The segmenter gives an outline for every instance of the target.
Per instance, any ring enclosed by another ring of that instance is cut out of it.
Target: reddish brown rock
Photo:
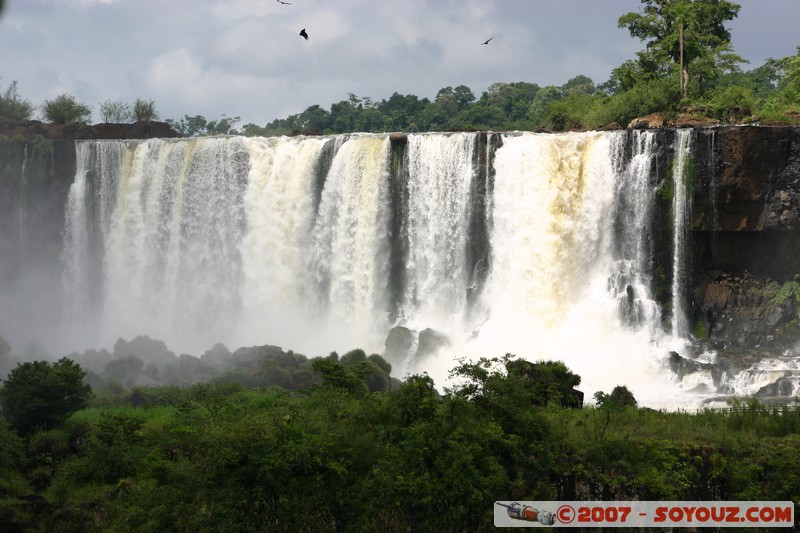
[[[664,113],[652,113],[652,114],[636,118],[631,121],[628,126],[629,129],[654,129],[666,127],[666,121]]]

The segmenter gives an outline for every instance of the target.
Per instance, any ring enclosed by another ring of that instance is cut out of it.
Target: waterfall
[[[408,209],[406,231],[408,243],[407,281],[403,300],[406,305],[401,314],[411,321],[412,327],[430,327],[450,333],[463,330],[462,320],[466,312],[468,285],[470,278],[467,255],[469,245],[471,189],[475,171],[473,164],[476,136],[462,133],[449,135],[410,135],[407,143]]]
[[[672,309],[672,335],[676,338],[686,338],[690,331],[687,315],[686,292],[688,272],[688,263],[687,259],[688,247],[689,218],[691,213],[691,199],[689,191],[692,178],[689,174],[688,160],[691,152],[691,143],[693,131],[689,129],[679,129],[677,133],[675,156],[672,172],[673,184],[673,217],[674,221],[673,254]]]
[[[389,288],[389,203],[388,174],[390,154],[390,145],[388,137],[366,135],[350,138],[336,152],[326,179],[313,231],[312,270],[315,274],[320,296],[320,310],[327,314],[329,328],[325,331],[329,335],[337,335],[338,343],[350,342],[371,348],[379,346],[380,333],[388,328]]]
[[[27,206],[28,202],[28,185],[29,177],[27,176],[28,156],[28,143],[24,145],[20,176],[20,193],[19,220],[18,218],[19,225],[18,229],[19,233],[20,249],[24,254],[27,239],[26,236],[28,212]]]
[[[617,215],[645,222],[652,204],[653,187],[642,173],[652,149],[652,138],[636,136],[638,143],[630,162],[623,162],[624,132],[612,134],[590,133],[505,135],[495,155],[492,206],[492,267],[485,296],[490,315],[469,347],[473,353],[485,355],[501,349],[531,359],[559,359],[583,377],[588,395],[622,384],[632,387],[637,397],[653,398],[654,382],[662,395],[665,391],[660,351],[654,341],[658,318],[657,305],[649,299],[648,276],[645,240],[639,235],[649,224],[626,222],[621,244],[613,222]],[[622,264],[627,264],[625,285],[636,287],[636,299],[646,309],[641,312],[642,327],[628,328],[620,321],[617,279]],[[617,203],[621,195],[627,198],[625,213],[619,213]]]
[[[651,219],[654,215],[656,186],[654,182],[654,152],[656,144],[655,132],[644,130],[630,131],[631,139],[629,143],[626,134],[617,134],[612,137],[612,150],[617,180],[615,204],[616,208],[615,251],[616,260],[609,283],[609,288],[618,303],[620,319],[630,327],[646,327],[651,335],[656,335],[660,326],[661,316],[659,305],[652,299],[652,264],[653,252]],[[630,145],[631,155],[627,161],[623,154]]]
[[[88,283],[89,245],[87,211],[86,207],[87,165],[91,158],[89,154],[92,144],[87,142],[76,143],[76,175],[69,191],[66,208],[64,240],[64,253],[62,260],[64,267],[63,275],[65,292],[64,299],[64,313],[67,320],[71,317],[81,316],[88,310]]]
[[[315,224],[316,194],[321,156],[332,139],[312,138],[280,139],[276,138],[249,138],[243,140],[250,156],[250,167],[244,201],[246,217],[246,228],[240,248],[243,271],[242,289],[243,309],[240,331],[243,344],[252,345],[267,340],[276,344],[295,342],[292,336],[306,317],[318,308],[314,286],[311,234]]]
[[[239,314],[239,288],[241,265],[238,248],[244,226],[243,196],[248,160],[240,139],[212,139],[181,141],[152,139],[145,142],[93,141],[77,144],[78,170],[68,201],[66,251],[69,294],[73,295],[72,309],[80,308],[75,297],[76,293],[87,294],[89,284],[102,283],[101,300],[95,310],[96,316],[86,315],[104,335],[100,336],[107,344],[118,338],[145,334],[199,350],[228,335]],[[81,263],[92,246],[98,247],[101,258],[102,281],[92,278],[92,269]],[[87,198],[89,176],[92,182],[92,194]]]
[[[173,350],[197,354],[220,341],[232,348],[271,343],[312,356],[357,348],[380,353],[389,328],[397,324],[437,330],[450,338],[450,346],[411,366],[395,361],[397,368],[428,372],[441,384],[459,356],[491,356],[512,353],[531,360],[558,358],[583,377],[588,395],[624,383],[644,400],[666,391],[660,311],[652,296],[655,133],[649,132],[590,132],[558,134],[512,133],[411,134],[398,140],[389,135],[357,134],[325,137],[265,138],[219,137],[179,140],[76,142],[77,170],[67,206],[64,264],[69,314],[89,330],[101,332],[95,341],[104,345],[142,333],[165,341]]]

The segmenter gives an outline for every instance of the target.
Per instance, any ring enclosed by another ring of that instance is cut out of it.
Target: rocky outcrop
[[[641,117],[634,118],[628,125],[628,129],[648,129],[671,128],[695,128],[715,126],[719,125],[720,121],[711,117],[705,116],[704,114],[688,110],[679,114],[673,119],[667,118],[666,114],[659,112]]]
[[[448,337],[444,334],[429,327],[418,332],[402,326],[395,326],[389,331],[385,343],[384,357],[395,364],[405,362],[412,361],[416,364],[435,354],[440,349],[450,344]]]
[[[384,357],[390,362],[397,363],[403,362],[412,355],[417,341],[417,333],[403,326],[396,326],[390,330],[385,341]]]
[[[33,120],[14,120],[0,117],[0,134],[10,137],[19,136],[26,138],[42,137],[46,139],[139,139],[160,137],[173,138],[182,136],[165,122],[145,121],[128,124],[117,124],[105,123],[90,125],[82,123],[68,124],[61,124],[45,123]]]
[[[697,143],[697,178],[694,192],[693,229],[697,231],[800,231],[800,127],[784,126],[768,127],[742,126],[698,131]]]
[[[692,298],[695,323],[708,340],[728,349],[740,349],[747,346],[773,350],[786,350],[798,340],[797,315],[798,304],[790,285],[800,273],[800,162],[800,128],[789,126],[765,127],[745,126],[698,131],[695,150],[696,174],[694,181],[692,220],[693,291]]]
[[[700,345],[698,349],[712,348],[739,366],[763,356],[780,354],[795,348],[800,339],[800,293],[796,279],[800,272],[800,127],[784,126],[767,127],[746,126],[698,130],[693,152],[695,173],[692,183],[691,259],[693,272],[691,292],[693,332]]]

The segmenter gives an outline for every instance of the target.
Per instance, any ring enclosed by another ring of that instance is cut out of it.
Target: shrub
[[[85,373],[78,364],[67,358],[63,358],[56,362],[39,361],[20,363],[11,371],[0,392],[4,414],[12,426],[22,435],[29,435],[40,429],[50,429],[63,423],[70,414],[85,407],[92,394],[90,386],[81,383]]]
[[[21,99],[18,94],[17,89],[17,81],[15,80],[8,87],[4,94],[0,95],[0,116],[13,119],[23,120],[27,120],[31,118],[33,111],[33,107],[30,102]]]
[[[751,89],[739,86],[730,86],[723,89],[714,95],[708,106],[712,116],[724,122],[737,122],[744,118],[752,115],[753,110],[756,106],[756,98]]]
[[[124,123],[129,121],[132,117],[132,112],[129,105],[121,101],[113,101],[107,100],[102,104],[100,106],[100,112],[104,123]]]
[[[158,114],[155,108],[155,104],[153,100],[149,100],[137,99],[133,108],[133,115],[136,121],[145,122],[149,122],[158,119]]]
[[[91,108],[84,104],[78,103],[72,95],[63,94],[58,96],[53,100],[46,100],[42,109],[44,118],[49,122],[58,124],[79,123],[85,123],[91,120]]]

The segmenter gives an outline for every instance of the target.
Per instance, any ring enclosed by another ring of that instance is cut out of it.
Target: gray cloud
[[[18,79],[21,96],[38,105],[66,91],[94,107],[106,99],[154,99],[162,118],[179,118],[186,114],[216,118],[225,113],[259,125],[318,104],[326,108],[351,92],[377,101],[397,92],[432,98],[441,87],[466,84],[478,95],[494,82],[528,81],[542,85],[560,84],[581,73],[599,82],[606,81],[612,69],[633,56],[644,45],[616,26],[619,15],[641,8],[639,0],[566,0],[559,2],[524,0],[408,0],[400,3],[375,0],[295,0],[290,7],[268,0],[8,0],[0,25],[1,74],[3,85]],[[795,0],[742,0],[740,17],[731,24],[734,50],[757,66],[767,58],[793,54],[799,44],[795,26],[800,17],[800,3]],[[304,26],[311,37],[306,43],[297,33]],[[478,44],[492,35],[494,39],[488,47]]]

